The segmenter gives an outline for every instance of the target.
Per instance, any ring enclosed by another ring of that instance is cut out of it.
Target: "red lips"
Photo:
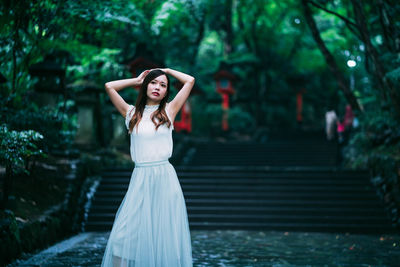
[[[159,96],[160,94],[156,92],[151,93],[156,96]]]

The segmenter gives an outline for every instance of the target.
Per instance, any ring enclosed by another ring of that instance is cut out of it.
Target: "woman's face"
[[[165,97],[167,90],[167,85],[168,81],[166,76],[165,75],[161,75],[151,80],[153,81],[150,81],[147,87],[147,95],[149,102],[154,103],[158,103]]]

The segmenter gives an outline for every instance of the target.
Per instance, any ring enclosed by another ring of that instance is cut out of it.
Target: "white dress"
[[[148,267],[165,267],[192,266],[192,255],[191,240],[186,207],[181,187],[175,170],[168,160],[171,156],[173,147],[172,136],[173,124],[169,128],[163,123],[156,132],[154,123],[150,119],[151,113],[157,109],[159,105],[146,105],[136,134],[136,126],[130,134],[130,153],[135,165],[126,194],[116,214],[113,226],[106,247],[101,266]],[[127,129],[129,129],[129,122],[135,112],[135,106],[130,105],[125,120]],[[167,111],[168,118],[171,118]]]

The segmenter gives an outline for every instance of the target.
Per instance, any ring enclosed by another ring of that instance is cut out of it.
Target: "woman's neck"
[[[155,106],[160,104],[160,102],[156,102],[151,100],[147,100],[146,103],[146,105],[151,106]]]

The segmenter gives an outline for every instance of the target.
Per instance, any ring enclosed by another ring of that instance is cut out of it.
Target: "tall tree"
[[[339,87],[342,91],[347,100],[353,109],[361,110],[356,98],[347,84],[343,75],[338,67],[336,62],[333,56],[327,47],[322,39],[318,28],[314,19],[310,8],[307,0],[302,0],[303,12],[304,10],[304,16],[311,31],[313,38],[317,44],[317,45],[324,57],[331,71],[335,77]]]
[[[224,6],[225,8],[224,15],[225,13],[223,24],[222,22],[223,29],[225,33],[224,42],[224,49],[225,55],[229,55],[232,52],[233,48],[233,39],[232,18],[232,0],[226,0],[226,2]]]
[[[371,41],[371,37],[370,32],[368,28],[366,19],[365,14],[362,3],[358,0],[351,0],[354,12],[355,17],[360,33],[361,38],[366,48],[366,53],[373,63],[374,69],[373,67],[374,74],[381,92],[382,96],[387,102],[386,89],[390,96],[394,108],[400,117],[400,97],[390,80],[385,77],[386,71],[379,57],[377,49],[374,46]]]

